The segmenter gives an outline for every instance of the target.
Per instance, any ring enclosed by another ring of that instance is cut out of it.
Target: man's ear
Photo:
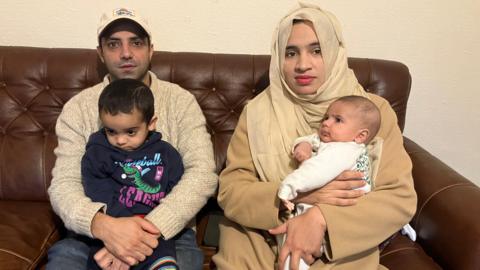
[[[151,61],[154,51],[154,47],[152,42],[151,44],[150,42],[150,50],[149,55],[150,53],[149,58],[150,62]],[[149,41],[151,42],[151,40]]]
[[[367,140],[369,136],[369,130],[367,129],[361,129],[357,134],[354,139],[355,142],[359,144],[362,143],[366,143]]]
[[[97,53],[99,57],[103,64],[104,62],[105,64],[103,56],[103,51],[101,47],[99,46],[97,46]]]
[[[156,127],[156,123],[158,119],[156,116],[153,116],[149,123],[148,124],[148,130],[151,131],[155,131]]]

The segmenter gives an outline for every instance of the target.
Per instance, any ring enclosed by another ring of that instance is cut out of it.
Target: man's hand
[[[301,163],[306,160],[310,158],[312,155],[312,145],[307,142],[301,142],[295,146],[294,153],[294,157],[297,161]]]
[[[95,216],[92,222],[91,230],[94,237],[102,240],[107,250],[117,258],[131,266],[132,266],[144,260],[148,256],[152,254],[154,248],[156,248],[158,244],[158,237],[160,237],[160,231],[151,223],[147,220],[137,217],[130,217],[114,218],[99,212]]]
[[[285,223],[268,231],[275,235],[286,233],[287,235],[285,242],[280,251],[278,261],[280,270],[284,269],[285,261],[290,254],[290,270],[298,270],[301,257],[307,264],[311,265],[315,260],[315,258],[321,256],[321,249],[326,230],[326,222],[319,208],[314,206],[308,210],[303,214],[290,219]]]
[[[320,188],[309,192],[301,193],[293,200],[295,204],[300,203],[305,203],[313,205],[321,203],[338,206],[348,206],[357,204],[357,199],[365,194],[365,192],[361,190],[355,190],[355,189],[363,186],[367,183],[362,179],[363,173],[356,171],[344,171],[332,181]]]
[[[127,270],[130,268],[129,265],[117,258],[112,254],[104,247],[104,248],[100,249],[94,256],[94,258],[99,267],[104,270]]]

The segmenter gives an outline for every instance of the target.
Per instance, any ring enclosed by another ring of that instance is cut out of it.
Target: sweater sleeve
[[[278,217],[279,213],[279,206],[280,202],[277,196],[279,183],[273,182],[264,182],[260,181],[252,159],[248,139],[246,115],[246,110],[244,110],[239,119],[238,124],[232,137],[228,148],[227,157],[227,166],[222,172],[219,179],[219,186],[218,203],[223,208],[225,216],[229,219],[243,226],[260,229],[267,230],[277,226],[281,223]]]
[[[103,203],[94,202],[85,195],[82,183],[80,166],[82,157],[85,152],[86,141],[87,139],[83,134],[84,127],[81,127],[85,120],[80,117],[84,114],[76,102],[67,102],[58,118],[56,125],[56,132],[58,140],[58,145],[55,152],[57,159],[52,172],[53,176],[51,184],[48,190],[51,204],[54,210],[60,217],[67,228],[77,233],[93,237],[90,230],[91,222],[95,214],[104,207]]]
[[[296,139],[294,141],[292,148],[292,154],[294,153],[295,147],[299,144],[303,142],[307,142],[308,143],[312,146],[312,150],[313,152],[317,152],[319,148],[319,144],[320,142],[318,138],[318,136],[316,133],[310,135],[299,137]]]
[[[403,146],[403,138],[397,123],[396,115],[388,103],[377,96],[376,101],[382,115],[382,123],[378,135],[384,139],[382,155],[380,159],[379,171],[376,178],[376,188],[361,198],[355,206],[343,207],[320,204],[321,209],[327,223],[327,230],[329,242],[326,254],[329,260],[342,259],[375,248],[383,241],[410,221],[415,212],[416,206],[416,195],[413,185],[411,161]]]
[[[215,172],[215,166],[213,154],[213,149],[210,136],[207,131],[205,119],[201,110],[193,95],[184,90],[176,92],[177,97],[174,104],[167,104],[175,111],[175,115],[171,115],[168,120],[170,125],[175,126],[178,132],[171,136],[176,136],[175,140],[176,142],[175,146],[182,157],[185,171],[179,182],[167,196],[163,199],[161,204],[145,217],[158,227],[165,239],[170,239],[183,229],[194,217],[216,190],[218,177]]]

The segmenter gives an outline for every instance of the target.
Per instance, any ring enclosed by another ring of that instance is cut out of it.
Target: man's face
[[[102,61],[108,70],[112,80],[127,78],[140,80],[149,86],[150,84],[148,72],[153,51],[153,45],[148,43],[148,38],[142,39],[135,34],[129,31],[118,31],[107,37],[101,39],[101,46],[96,49]]]

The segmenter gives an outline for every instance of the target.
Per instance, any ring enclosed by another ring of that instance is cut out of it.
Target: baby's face
[[[341,102],[335,102],[330,105],[327,111],[322,122],[318,132],[321,142],[350,142],[354,141],[357,136],[360,132],[360,119],[357,113],[356,108],[352,104]]]

